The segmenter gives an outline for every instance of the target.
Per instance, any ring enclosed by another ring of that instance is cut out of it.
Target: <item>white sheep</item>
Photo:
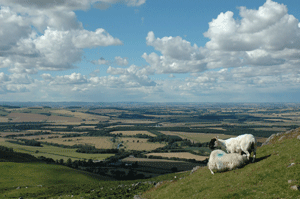
[[[231,153],[227,154],[227,153],[221,150],[215,150],[211,152],[208,164],[207,165],[212,174],[214,174],[215,173],[211,170],[215,169],[219,171],[232,170],[238,167],[240,167],[247,162],[247,158],[245,155],[241,155],[236,153]]]
[[[218,137],[213,138],[209,144],[209,148],[213,149],[218,146],[224,149],[225,148],[226,149],[228,153],[237,153],[242,154],[243,151],[246,155],[248,160],[250,159],[250,156],[253,150],[253,158],[252,162],[256,161],[255,160],[256,155],[257,143],[256,138],[251,134],[245,134],[234,138],[230,138],[226,140],[219,139]]]

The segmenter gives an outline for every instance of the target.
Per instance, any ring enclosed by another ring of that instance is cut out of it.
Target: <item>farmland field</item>
[[[114,143],[111,141],[112,137],[87,137],[83,136],[84,137],[61,138],[56,138],[48,139],[44,139],[43,142],[45,141],[50,143],[54,143],[72,146],[72,145],[79,144],[85,144],[92,145],[99,149],[109,149],[113,148]]]
[[[50,111],[53,113],[67,115],[69,115],[76,118],[80,119],[84,119],[86,121],[91,121],[95,120],[99,122],[100,121],[105,121],[109,120],[109,117],[105,116],[93,115],[81,112],[75,111],[75,112],[67,110],[52,110],[54,111]]]
[[[129,150],[144,150],[148,151],[165,146],[167,145],[164,143],[157,143],[147,142],[148,139],[140,138],[131,138],[121,137],[123,138],[118,138],[118,142],[122,142],[123,140],[123,144],[126,148],[124,149]]]
[[[187,162],[177,161],[168,160],[156,159],[139,158],[135,158],[129,157],[124,159],[123,158],[122,162],[127,162],[129,163],[138,162],[138,165],[141,166],[151,167],[155,169],[155,168],[166,169],[170,170],[171,169],[174,167],[177,167],[178,171],[185,170],[191,170],[193,167],[198,166],[199,166],[199,164]]]
[[[162,131],[160,132],[166,135],[175,135],[181,137],[183,139],[187,139],[196,142],[209,142],[213,137],[218,136],[219,136],[220,139],[226,139],[231,137],[235,137],[235,136],[220,134],[214,134],[198,133],[194,133],[180,132]]]
[[[16,144],[7,142],[6,143],[4,138],[0,138],[0,145],[7,147],[12,148],[17,152],[28,153],[36,157],[42,156],[56,160],[58,160],[62,159],[65,161],[71,157],[72,161],[77,160],[89,159],[98,160],[102,160],[113,155],[114,154],[86,154],[74,152],[77,150],[75,149],[71,149],[53,146],[45,145],[42,146],[44,147],[39,147],[20,145]]]
[[[27,113],[10,113],[7,117],[13,120],[11,121],[14,122],[42,122],[47,120],[48,118],[48,116],[39,114]]]
[[[114,134],[119,134],[121,133],[126,136],[130,136],[140,134],[145,134],[150,136],[155,137],[156,135],[147,131],[114,131],[109,133]]]
[[[194,159],[198,161],[202,161],[206,159],[207,158],[209,157],[207,156],[202,156],[196,155],[186,152],[177,152],[175,153],[149,153],[145,155],[150,156],[150,155],[154,156],[158,156],[170,158],[174,157],[178,158],[189,159]]]
[[[118,122],[120,123],[129,124],[127,123],[132,124],[148,124],[155,123],[155,121],[142,120],[134,119],[114,119],[109,121],[112,123]]]

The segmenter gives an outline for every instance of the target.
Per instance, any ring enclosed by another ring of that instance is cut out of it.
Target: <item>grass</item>
[[[190,170],[194,167],[199,165],[200,164],[188,162],[182,161],[169,160],[159,159],[153,159],[141,158],[137,158],[127,157],[122,160],[122,162],[127,162],[131,163],[138,162],[138,165],[141,166],[150,167],[154,169],[155,170],[164,170],[166,169],[170,170],[174,167],[175,167],[179,170],[178,171]],[[164,171],[163,173],[165,173]]]
[[[86,172],[78,171],[64,166],[47,164],[43,163],[17,163],[5,162],[0,164],[0,189],[2,197],[5,195],[5,198],[16,198],[20,196],[28,198],[48,198],[51,196],[59,195],[62,193],[68,193],[72,194],[74,192],[82,191],[80,187],[85,187],[88,185],[95,186],[95,184],[99,184],[99,180],[109,180],[109,178],[91,174]]]
[[[133,198],[134,195],[140,194],[153,186],[154,185],[146,183],[136,186],[132,186],[139,182],[148,181],[146,182],[153,181],[158,182],[158,181],[175,179],[174,176],[178,178],[186,176],[186,173],[170,174],[157,177],[151,179],[128,181],[107,181],[111,179],[106,177],[72,169],[64,166],[40,163],[18,163],[6,162],[0,164],[0,198],[19,198],[21,197],[30,199],[43,198],[53,198],[58,199],[73,198],[77,199],[82,198]]]
[[[155,188],[147,192],[142,197],[150,199],[167,198],[217,198],[299,198],[299,191],[290,190],[290,186],[300,183],[300,153],[300,141],[297,139],[285,139],[287,140],[280,141],[273,145],[267,145],[258,149],[257,154],[257,160],[255,163],[251,163],[240,169],[212,175],[206,167],[200,169],[192,175],[182,180],[173,183],[168,182],[157,188]],[[296,165],[291,167],[287,166],[292,163],[296,163]],[[287,180],[295,180],[293,183],[289,184]]]

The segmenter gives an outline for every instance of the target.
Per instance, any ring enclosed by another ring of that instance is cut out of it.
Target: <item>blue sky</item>
[[[222,1],[218,0],[204,1],[95,0],[49,0],[41,1],[33,0],[23,1],[0,0],[0,101],[63,101],[116,102],[125,101],[148,102],[299,102],[300,76],[300,45],[299,4],[296,0],[238,1]]]

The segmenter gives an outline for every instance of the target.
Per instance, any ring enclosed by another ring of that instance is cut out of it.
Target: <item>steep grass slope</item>
[[[295,137],[300,136],[299,129],[279,135],[274,135],[269,144],[259,148],[257,152],[257,159],[255,163],[251,163],[242,168],[236,170],[219,173],[211,174],[207,167],[201,168],[191,175],[183,179],[172,182],[168,181],[157,187],[145,192],[142,196],[143,198],[152,199],[162,198],[163,199],[170,198],[174,199],[191,198],[199,199],[197,198],[300,198],[300,191],[292,190],[291,186],[300,185],[300,140]]]
[[[152,187],[154,182],[169,180],[174,179],[175,174],[177,178],[185,177],[187,173],[169,174],[150,179],[127,181],[111,181],[107,178],[89,173],[76,170],[64,166],[41,163],[24,163],[4,162],[0,162],[0,198],[20,198],[20,197],[28,199],[46,198],[59,199],[71,198],[75,199],[104,198],[133,198],[135,195],[140,194]]]
[[[67,194],[76,193],[80,193],[83,187],[89,186],[94,186],[98,184],[99,180],[109,180],[109,178],[91,174],[86,172],[78,171],[64,166],[41,163],[24,163],[4,162],[0,162],[0,193],[3,194],[0,198],[4,198],[2,197],[9,198],[20,197],[20,196],[28,198],[44,198],[57,195],[61,193]]]

